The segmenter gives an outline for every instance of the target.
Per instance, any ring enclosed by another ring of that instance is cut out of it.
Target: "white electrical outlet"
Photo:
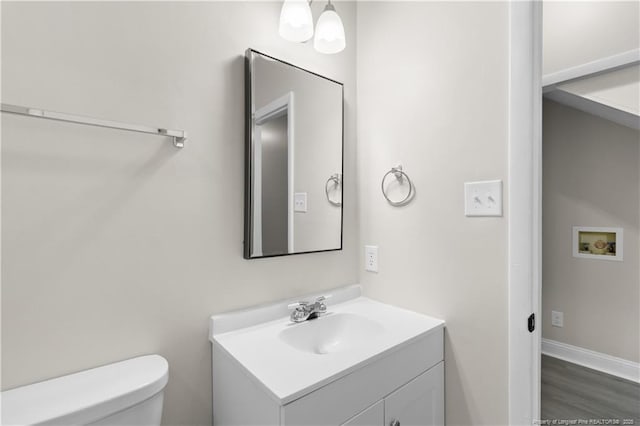
[[[306,213],[307,211],[307,193],[295,193],[294,196],[294,210],[295,212],[299,212]]]
[[[365,246],[365,270],[372,272],[378,272],[378,246]]]
[[[552,326],[559,327],[563,327],[563,312],[556,311],[552,311],[551,316]]]

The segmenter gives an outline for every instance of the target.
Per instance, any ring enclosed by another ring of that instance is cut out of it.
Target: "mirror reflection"
[[[342,223],[343,111],[343,85],[338,82],[250,49],[246,55],[247,89],[247,146],[245,218],[245,258],[254,258],[342,249]]]

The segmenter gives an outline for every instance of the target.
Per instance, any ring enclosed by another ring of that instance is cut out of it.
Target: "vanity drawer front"
[[[282,407],[282,424],[292,426],[317,426],[340,425],[355,415],[361,412],[433,366],[443,360],[443,328],[439,327],[426,335],[372,363],[305,396]]]

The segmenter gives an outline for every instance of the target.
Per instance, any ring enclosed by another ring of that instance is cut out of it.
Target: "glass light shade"
[[[339,15],[335,12],[335,8],[329,2],[317,22],[314,40],[314,48],[319,52],[327,54],[337,53],[343,50],[346,46],[345,33],[343,24]]]
[[[287,40],[295,42],[303,42],[309,40],[313,35],[313,20],[311,10],[307,0],[285,0],[282,6],[279,23],[279,32],[280,36]]]

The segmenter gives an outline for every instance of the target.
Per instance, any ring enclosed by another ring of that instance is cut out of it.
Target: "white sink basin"
[[[444,325],[444,321],[362,297],[360,285],[329,291],[333,295],[327,302],[327,313],[318,318],[300,323],[291,323],[287,306],[295,300],[290,300],[234,312],[212,316],[210,320],[210,339],[213,344],[214,360],[217,352],[226,354],[244,369],[247,375],[266,390],[280,405],[286,404],[375,361],[429,333],[439,331]],[[303,299],[312,300],[318,295],[309,295]]]
[[[318,318],[297,324],[292,324],[279,333],[279,338],[295,349],[312,354],[326,354],[352,350],[360,346],[366,345],[382,335],[384,328],[380,323],[362,316],[350,313],[330,313]]]

